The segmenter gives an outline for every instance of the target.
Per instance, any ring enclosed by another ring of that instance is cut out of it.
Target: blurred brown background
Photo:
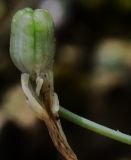
[[[59,154],[54,147],[43,122],[37,119],[30,109],[29,109],[20,86],[20,73],[16,68],[11,61],[9,54],[10,24],[13,14],[19,9],[26,7],[39,8],[47,8],[53,17],[56,29],[56,53],[54,67],[55,90],[58,94],[61,105],[78,114],[94,121],[125,133],[131,134],[131,48],[131,0],[18,0],[0,0],[0,160],[27,160],[25,159],[32,160],[40,159],[51,160],[61,160],[63,159]],[[104,160],[131,160],[131,146],[114,141],[79,127],[65,120],[61,119],[63,128],[72,147],[78,156],[79,160],[95,160],[99,159]]]

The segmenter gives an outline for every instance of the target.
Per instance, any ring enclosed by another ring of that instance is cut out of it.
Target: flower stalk
[[[61,117],[75,124],[88,130],[92,131],[101,135],[112,139],[126,144],[131,145],[131,136],[123,133],[118,130],[114,130],[99,124],[87,119],[80,116],[74,113],[73,113],[66,109],[62,107],[60,107],[59,114]]]

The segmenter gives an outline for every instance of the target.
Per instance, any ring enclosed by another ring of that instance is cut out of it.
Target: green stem
[[[101,125],[89,120],[75,114],[62,107],[60,107],[59,113],[61,117],[62,117],[67,120],[68,120],[73,123],[86,129],[88,129],[97,133],[99,133],[99,134],[107,137],[118,141],[124,143],[131,145],[131,136],[130,136],[119,131],[118,130],[116,131],[107,127],[105,127]]]

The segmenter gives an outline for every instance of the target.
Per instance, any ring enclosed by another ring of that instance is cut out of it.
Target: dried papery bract
[[[23,90],[28,100],[29,104],[32,109],[40,119],[44,120],[54,144],[58,150],[63,156],[67,160],[77,160],[77,158],[67,141],[64,133],[61,126],[58,113],[59,108],[58,97],[54,92],[53,83],[53,71],[52,71],[54,55],[55,48],[54,35],[54,28],[53,21],[47,10],[38,9],[34,10],[30,9],[31,8],[27,8],[17,12],[14,16],[12,21],[11,30],[10,53],[12,60],[18,69],[22,71],[21,80]]]

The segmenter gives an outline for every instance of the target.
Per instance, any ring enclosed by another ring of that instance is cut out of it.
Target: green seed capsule
[[[31,73],[29,74],[35,73],[39,74],[44,72],[46,70],[51,68],[53,64],[54,52],[55,48],[54,35],[54,26],[53,21],[47,10],[37,9],[33,11],[31,8],[26,8],[19,11],[14,15],[11,26],[11,30],[10,49],[10,54],[12,59],[14,63],[22,72],[26,72]]]

